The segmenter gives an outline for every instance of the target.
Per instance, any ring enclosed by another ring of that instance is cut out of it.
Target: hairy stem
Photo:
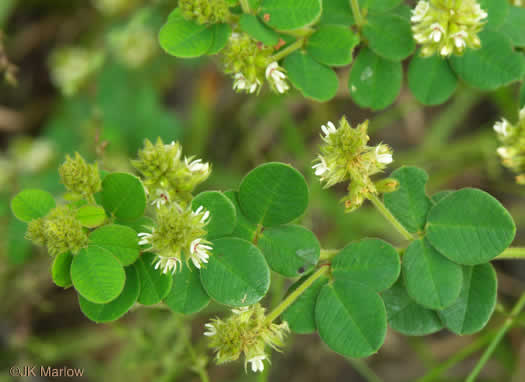
[[[251,13],[251,9],[250,7],[249,0],[240,0],[240,4],[243,12],[246,13]]]
[[[272,322],[284,312],[309,286],[313,284],[316,280],[327,272],[329,268],[328,266],[321,266],[318,270],[311,275],[295,290],[286,297],[267,317],[266,319],[268,323]]]
[[[386,207],[380,199],[374,194],[370,194],[368,197],[369,199],[378,210],[394,227],[406,240],[412,240],[414,239],[413,235],[408,232],[402,225],[392,214]]]
[[[364,23],[364,19],[361,13],[358,0],[350,0],[350,5],[353,13],[354,19],[358,27],[361,27]]]
[[[505,321],[498,331],[474,368],[467,378],[465,382],[474,382],[486,363],[490,358],[497,346],[501,341],[506,333],[512,326],[516,318],[521,311],[525,306],[525,293],[523,293],[518,301],[512,310],[509,317]]]
[[[293,52],[301,48],[304,44],[305,40],[304,38],[300,38],[295,42],[291,44],[287,47],[278,52],[274,55],[272,57],[273,61],[278,61],[287,56]]]

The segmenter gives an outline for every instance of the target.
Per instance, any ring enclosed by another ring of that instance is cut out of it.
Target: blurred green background
[[[377,113],[357,108],[351,101],[344,86],[334,100],[323,104],[304,99],[297,91],[281,97],[263,91],[258,97],[234,94],[231,81],[220,73],[220,63],[213,56],[196,60],[179,60],[162,53],[154,36],[177,0],[0,0],[0,64],[6,56],[16,68],[17,86],[0,81],[0,281],[0,381],[23,380],[8,376],[10,366],[37,365],[84,368],[86,381],[199,381],[194,365],[207,361],[211,381],[392,381],[414,381],[452,357],[457,362],[444,376],[424,379],[428,381],[458,381],[472,367],[494,329],[506,318],[497,312],[486,329],[476,336],[457,337],[445,331],[423,338],[409,338],[390,331],[382,351],[366,360],[348,360],[327,350],[316,336],[292,336],[283,354],[273,354],[272,366],[259,375],[246,374],[241,363],[217,367],[202,340],[203,323],[221,311],[213,304],[196,317],[185,317],[163,309],[145,308],[133,310],[123,319],[110,325],[95,325],[81,314],[74,291],[60,289],[51,282],[49,256],[23,239],[25,225],[11,217],[9,199],[22,188],[35,187],[46,189],[58,196],[64,192],[56,169],[66,154],[77,151],[109,170],[130,170],[129,160],[146,139],[181,140],[186,154],[201,157],[213,164],[213,175],[202,189],[234,189],[246,172],[264,161],[289,162],[304,174],[312,190],[309,208],[301,222],[316,233],[325,248],[338,248],[359,237],[382,237],[396,244],[400,238],[369,204],[351,214],[344,214],[340,200],[345,188],[322,189],[310,167],[316,155],[321,124],[346,115],[353,124],[369,118],[371,143],[385,142],[395,149],[393,170],[402,165],[416,165],[430,172],[429,192],[475,186],[492,193],[511,211],[519,230],[514,245],[525,245],[520,228],[525,226],[525,187],[516,185],[512,174],[502,168],[495,151],[498,144],[491,125],[502,116],[514,122],[518,111],[518,86],[512,86],[487,94],[462,86],[450,101],[438,107],[423,107],[404,89],[393,106]],[[483,374],[483,381],[525,381],[525,334],[518,329],[512,330]],[[81,67],[71,57],[57,58],[57,52],[72,46],[86,50],[88,57],[101,56],[103,61],[71,95],[63,95],[65,76]],[[501,307],[507,306],[525,287],[525,266],[520,262],[497,262]],[[285,293],[290,282],[275,276],[265,306],[275,306]],[[348,68],[337,73],[346,79]]]

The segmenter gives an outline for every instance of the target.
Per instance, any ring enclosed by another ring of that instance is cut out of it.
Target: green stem
[[[295,290],[286,297],[267,317],[266,319],[268,323],[272,322],[284,312],[309,286],[313,284],[316,280],[327,272],[329,268],[328,266],[322,266],[310,276]]]
[[[287,56],[293,52],[301,48],[304,44],[305,38],[300,38],[302,39],[299,39],[295,42],[291,44],[287,47],[278,52],[272,57],[273,61],[278,61]]]
[[[250,7],[249,0],[240,0],[240,4],[243,12],[246,13],[251,13],[251,9]]]
[[[338,249],[322,249],[321,248],[319,261],[324,261],[329,260],[332,258],[342,250]]]
[[[523,247],[510,247],[505,250],[499,255],[496,258],[496,260],[501,259],[525,259],[525,248]]]
[[[352,365],[355,370],[364,378],[369,382],[382,382],[382,379],[377,376],[374,372],[363,360],[346,358]]]
[[[510,329],[518,315],[525,306],[525,294],[524,292],[512,310],[509,317],[505,321],[485,351],[475,367],[469,375],[466,380],[466,382],[474,382],[486,363],[490,358],[492,354],[496,348],[503,338],[506,332]]]
[[[380,199],[374,194],[370,194],[368,197],[372,203],[378,210],[396,229],[406,240],[412,240],[414,239],[413,235],[408,232],[402,225],[392,214],[386,207]]]
[[[360,27],[364,24],[364,19],[361,13],[358,0],[350,0],[350,5],[352,9],[353,15],[357,26]]]

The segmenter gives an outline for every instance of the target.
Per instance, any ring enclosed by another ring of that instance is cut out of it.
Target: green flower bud
[[[244,33],[233,33],[230,38],[228,43],[222,52],[223,53],[224,69],[225,73],[231,74],[234,80],[233,89],[239,92],[254,93],[258,92],[262,86],[266,77],[270,80],[273,88],[282,93],[288,90],[287,85],[280,73],[284,75],[284,71],[271,61],[273,61],[271,57],[273,49],[265,46]],[[269,64],[274,64],[271,68]]]
[[[386,178],[382,180],[375,183],[376,190],[380,193],[388,193],[393,192],[397,190],[399,186],[399,182],[397,179],[393,178]]]
[[[125,26],[111,32],[109,36],[109,43],[112,49],[119,60],[129,67],[133,68],[137,68],[141,67],[157,53],[157,47],[156,36],[153,30],[147,26],[146,22],[149,12],[142,11],[136,14],[132,20]]]
[[[453,54],[461,55],[467,47],[474,49],[479,48],[481,44],[478,34],[485,23],[483,20],[487,18],[487,14],[475,0],[420,0],[415,8],[412,12],[411,20],[413,24],[414,39],[422,46],[421,54],[424,56],[429,56],[437,53],[443,57],[447,57]]]
[[[210,214],[201,206],[196,211],[192,211],[191,206],[183,208],[176,203],[158,205],[156,220],[156,227],[151,227],[151,232],[147,232],[139,233],[140,240],[139,244],[148,246],[148,249],[157,254],[155,269],[160,269],[164,274],[171,270],[174,274],[178,267],[182,266],[183,259],[187,265],[191,259],[196,268],[201,268],[202,263],[207,263],[209,258],[212,247],[210,242],[204,239],[207,232],[205,228],[209,220]]]
[[[186,19],[195,21],[199,24],[206,24],[225,23],[229,21],[231,17],[231,14],[229,10],[231,3],[226,0],[179,0],[178,5],[181,10],[183,15]]]
[[[81,155],[77,151],[74,158],[72,158],[68,155],[66,155],[66,160],[59,168],[59,172],[62,182],[67,189],[76,196],[91,200],[93,199],[93,195],[101,190],[101,181],[97,164],[87,164]]]
[[[494,128],[502,145],[497,151],[502,160],[503,165],[519,175],[516,178],[517,183],[521,184],[525,184],[525,107],[519,112],[519,121],[514,125],[509,122],[505,119],[503,119],[495,124]]]
[[[219,364],[237,360],[242,354],[244,356],[245,369],[249,362],[253,372],[262,372],[264,368],[263,361],[267,359],[267,355],[265,351],[266,345],[279,352],[284,345],[284,339],[289,331],[288,323],[276,324],[267,322],[265,314],[265,309],[258,304],[246,307],[231,310],[234,314],[225,320],[217,318],[212,319],[210,323],[205,324],[206,329],[205,336],[210,337],[209,346],[214,349],[216,356],[216,362]]]
[[[69,207],[65,206],[54,208],[46,217],[33,220],[28,224],[28,228],[26,234],[26,238],[38,245],[46,246],[50,255],[55,256],[66,252],[77,253],[88,244],[88,237],[80,222],[75,217],[75,211]]]
[[[88,83],[92,76],[102,65],[104,58],[103,53],[90,50],[78,47],[66,47],[55,51],[50,58],[50,63],[51,77],[53,82],[62,92],[65,96],[71,96],[77,93],[82,87]]]

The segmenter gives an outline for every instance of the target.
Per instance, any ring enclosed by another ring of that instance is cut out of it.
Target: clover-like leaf
[[[426,308],[416,303],[407,293],[401,277],[391,288],[383,292],[382,297],[385,304],[387,314],[387,318],[389,326],[396,331],[409,336],[421,336],[431,334],[440,330],[443,326],[436,312]]]
[[[236,210],[236,225],[231,235],[251,242],[254,240],[257,232],[257,225],[249,220],[244,214],[240,207],[238,199],[238,192],[230,190],[225,192],[224,191],[224,195],[230,199],[234,205]]]
[[[119,260],[108,251],[100,247],[94,246],[89,246],[74,256],[71,266],[71,279],[74,287],[80,295],[89,301],[99,304],[105,304],[117,298],[123,290],[125,283],[125,271]]]
[[[368,107],[374,110],[384,109],[395,101],[401,89],[402,81],[402,67],[400,63],[387,60],[377,55],[367,48],[362,48],[352,67],[348,82],[351,97],[360,107]]]
[[[106,176],[102,183],[102,190],[101,194],[102,200],[102,204],[109,215],[124,220],[133,220],[137,219],[143,215],[146,207],[146,197],[144,187],[139,179],[131,174],[123,173],[113,173]]]
[[[279,30],[292,30],[301,28],[309,25],[315,22],[321,15],[321,0],[262,0],[259,13],[261,14],[268,25]]]
[[[89,301],[80,295],[78,296],[80,308],[84,315],[94,322],[101,323],[114,321],[124,316],[135,303],[139,295],[140,289],[140,285],[136,269],[133,265],[125,268],[126,280],[124,288],[121,294],[114,300],[106,304],[96,304]]]
[[[243,14],[240,18],[239,23],[239,27],[245,32],[253,38],[258,41],[259,41],[268,46],[273,46],[278,44],[280,38],[278,33],[272,29],[268,27],[257,17],[253,15],[249,14]]]
[[[399,186],[397,190],[393,192],[384,194],[384,202],[386,206],[405,228],[410,232],[414,233],[423,230],[425,225],[428,212],[432,204],[425,192],[425,186],[428,179],[428,175],[424,170],[414,167],[401,167],[392,173],[391,177],[399,181]]]
[[[484,191],[466,188],[455,192],[444,198],[431,208],[428,214],[426,230],[426,237],[437,250],[451,260],[459,264],[472,265],[480,264],[490,261],[510,245],[515,236],[516,228],[512,218],[503,206],[494,198]]]
[[[285,58],[283,62],[283,66],[286,70],[290,81],[294,86],[302,92],[305,97],[313,99],[317,101],[324,102],[333,98],[336,94],[339,85],[336,73],[330,68],[315,61],[312,57],[305,53],[301,52],[294,52]]]
[[[487,27],[494,29],[496,29],[501,26],[504,22],[509,12],[510,7],[508,2],[504,1],[496,0],[477,0],[483,10],[487,12],[488,16],[486,20],[487,22]]]
[[[92,232],[89,236],[90,245],[95,245],[105,249],[112,253],[124,266],[134,263],[140,254],[140,250],[137,233],[132,228],[121,225],[114,224],[101,227]]]
[[[459,296],[463,283],[461,266],[449,260],[438,252],[424,240],[416,240],[410,244],[403,257],[403,274],[405,282],[405,286],[408,293],[418,304],[430,309],[440,310],[445,308],[455,302]]]
[[[201,280],[207,294],[219,303],[237,307],[251,305],[261,300],[268,291],[270,283],[270,271],[264,257],[258,248],[249,242],[236,238],[221,238],[213,241],[213,249],[208,264],[200,272]]]
[[[451,97],[457,86],[458,81],[454,72],[450,67],[449,62],[436,55],[429,57],[425,57],[415,54],[411,60],[408,72],[408,80],[409,88],[417,99],[425,105],[435,105],[443,103]]]
[[[323,13],[322,11],[321,22],[323,24],[334,24],[339,25],[350,26],[354,24],[354,19],[351,7],[350,6],[350,2],[346,0],[323,0],[322,5]]]
[[[308,188],[305,180],[302,174],[292,167],[283,163],[271,162],[259,166],[248,173],[241,182],[238,196],[241,208],[244,213],[252,222],[266,226],[272,226],[287,223],[297,218],[303,214],[308,204]]]
[[[362,284],[347,280],[338,280],[322,287],[315,308],[316,324],[321,338],[331,349],[345,356],[356,358],[366,357],[375,353],[381,346],[385,339],[387,323],[384,303],[377,293]]]
[[[89,228],[94,228],[104,223],[106,216],[104,208],[99,206],[89,205],[84,205],[77,210],[76,215],[76,219],[80,221],[83,226]]]
[[[315,321],[315,308],[318,296],[322,287],[330,280],[327,276],[321,276],[300,295],[282,314],[282,320],[287,322],[293,332],[301,334],[307,334],[315,332],[317,328]],[[288,290],[288,294],[295,290],[307,279],[309,275],[305,275],[292,285]]]
[[[336,25],[321,25],[315,33],[309,37],[306,46],[306,51],[310,56],[320,63],[330,66],[342,66],[350,64],[352,60],[352,53],[354,48],[359,42],[359,37],[353,33],[350,29],[344,26]]]
[[[154,263],[156,256],[151,253],[143,253],[134,264],[136,268],[141,288],[138,298],[138,302],[144,305],[153,305],[161,302],[168,294],[172,288],[173,278],[171,273],[162,273],[160,269],[155,269]],[[185,267],[186,263],[181,265]]]
[[[56,256],[53,262],[51,272],[53,281],[57,286],[65,288],[72,286],[71,275],[70,275],[72,260],[73,262],[73,256],[70,252],[66,252]]]
[[[296,277],[310,271],[317,264],[320,254],[320,246],[319,242],[314,234],[306,228],[296,225],[282,225],[265,229],[259,237],[257,244],[261,250],[272,270],[285,276],[290,277]]]
[[[228,235],[232,233],[236,225],[236,212],[235,207],[231,200],[226,197],[223,193],[216,191],[206,191],[197,195],[192,201],[192,209],[196,210],[201,206],[210,212],[210,216],[208,224],[206,226],[208,240]]]
[[[488,322],[496,306],[497,294],[497,283],[496,274],[491,264],[482,264],[480,265],[463,267],[463,285],[461,293],[456,302],[447,308],[438,313],[444,325],[456,334],[463,335],[472,334],[482,329]]]
[[[511,6],[505,21],[500,30],[510,38],[514,46],[525,47],[525,8],[513,6]]]
[[[174,312],[185,314],[191,314],[199,312],[207,306],[210,301],[210,297],[206,293],[201,283],[200,275],[200,271],[192,265],[188,266],[183,266],[180,271],[173,276],[173,284],[169,293],[164,299],[164,303]]]
[[[351,243],[344,248],[333,258],[331,267],[333,276],[335,280],[352,280],[353,282],[360,283],[377,292],[387,289],[398,279],[401,266],[399,256],[397,252],[391,245],[380,239],[364,239],[357,242]]]
[[[214,42],[215,33],[213,28],[205,24],[200,25],[184,18],[179,8],[176,8],[168,17],[168,19],[160,31],[159,36],[159,41],[161,46],[168,54],[179,57],[185,58],[189,58],[201,56],[209,52]]]
[[[232,33],[232,30],[229,24],[214,24],[211,28],[213,35],[213,42],[210,49],[205,53],[209,55],[214,55],[219,53],[226,45]]]
[[[28,222],[34,219],[41,218],[47,215],[50,210],[56,207],[55,201],[52,195],[45,191],[37,189],[27,189],[18,193],[11,201],[11,209],[14,215],[21,221]]]

